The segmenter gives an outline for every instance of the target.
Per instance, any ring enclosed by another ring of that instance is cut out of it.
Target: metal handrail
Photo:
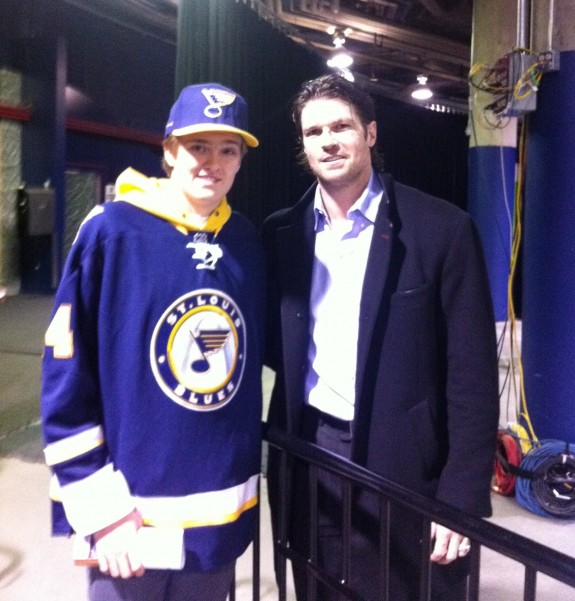
[[[471,560],[472,569],[469,599],[477,599],[479,582],[479,554],[481,545],[516,561],[525,567],[524,601],[535,601],[536,577],[539,572],[575,588],[575,558],[569,556],[483,519],[477,518],[443,503],[413,492],[339,456],[310,443],[271,428],[264,424],[264,441],[281,451],[283,456],[295,457],[309,464],[331,472],[341,477],[343,481],[372,491],[388,502],[410,509],[428,520],[439,523],[471,539],[472,543]],[[275,547],[284,558],[294,559],[296,554],[285,544],[285,531],[280,541],[274,541]],[[279,576],[280,600],[285,599],[285,581],[282,587],[281,578],[285,578],[285,568]],[[311,565],[314,576],[325,580]],[[426,574],[426,566],[422,565],[422,574]],[[426,599],[423,591],[421,599]],[[422,556],[422,563],[427,559]]]

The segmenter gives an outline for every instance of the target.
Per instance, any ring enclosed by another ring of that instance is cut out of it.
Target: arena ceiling
[[[435,95],[427,104],[467,113],[468,83],[473,0],[235,0],[248,5],[267,21],[295,41],[324,56],[326,60],[334,54],[338,38],[345,37],[343,47],[355,60],[349,69],[354,78],[369,86],[371,92],[413,103],[410,95],[420,75],[427,77],[427,83]],[[65,0],[70,4],[175,44],[176,38],[178,0]]]

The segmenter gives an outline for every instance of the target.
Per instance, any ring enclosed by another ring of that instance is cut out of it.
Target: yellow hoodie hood
[[[211,214],[201,227],[186,218],[174,203],[170,201],[171,191],[170,180],[166,178],[149,178],[132,168],[127,168],[118,177],[116,181],[116,197],[114,201],[122,201],[127,202],[147,212],[170,222],[180,230],[206,231],[218,233],[231,215],[231,209],[225,197],[221,200],[219,205]]]

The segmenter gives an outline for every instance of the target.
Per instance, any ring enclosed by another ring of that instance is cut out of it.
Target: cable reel
[[[575,519],[575,446],[559,441],[542,441],[526,455],[520,465],[515,487],[516,499],[522,506],[534,513],[548,517],[552,516],[562,518]]]

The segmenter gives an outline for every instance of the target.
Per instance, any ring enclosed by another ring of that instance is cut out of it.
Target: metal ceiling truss
[[[434,101],[459,112],[467,112],[468,100],[468,77],[470,56],[471,0],[234,0],[247,5],[273,26],[299,44],[304,45],[327,60],[334,50],[331,36],[327,31],[329,26],[347,31],[345,48],[354,58],[352,73],[357,80],[368,82],[372,93],[412,102],[409,94],[419,74],[425,75],[436,96]],[[63,0],[69,4],[112,21],[172,44],[176,43],[178,0]]]

